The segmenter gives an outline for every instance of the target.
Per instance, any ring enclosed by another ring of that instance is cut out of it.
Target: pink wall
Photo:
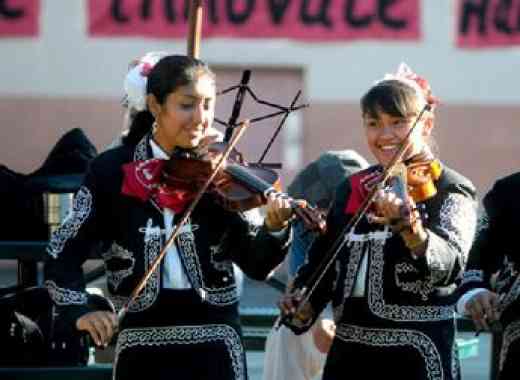
[[[438,110],[434,134],[440,151],[440,158],[449,166],[471,179],[477,188],[481,197],[492,185],[495,179],[520,170],[520,131],[517,124],[520,119],[520,108],[516,106],[498,106],[458,105],[442,104]],[[313,160],[323,149],[337,149],[354,148],[370,161],[373,161],[365,144],[358,105],[346,104],[314,104],[305,114],[305,134],[304,153],[305,161]]]
[[[117,99],[92,99],[0,98],[1,127],[0,132],[0,163],[20,172],[28,173],[38,168],[58,138],[70,128],[81,126],[99,149],[110,143],[120,130],[123,116]],[[516,122],[520,119],[520,108],[515,106],[500,106],[456,105],[444,104],[438,109],[435,133],[443,161],[472,180],[481,194],[489,189],[495,179],[520,169],[520,131]],[[333,104],[315,103],[303,113],[303,165],[317,157],[325,149],[355,149],[368,159],[372,160],[366,148],[357,104]],[[302,88],[302,75],[298,70],[254,71],[251,83],[260,96],[286,105],[298,89]],[[272,121],[253,126],[239,146],[249,160],[253,161],[258,158],[274,129],[276,123]],[[236,83],[240,77],[240,70],[219,70],[220,89]],[[219,99],[218,116],[227,120],[234,97],[230,95]],[[268,163],[282,160],[282,140],[278,139],[267,158]],[[257,107],[247,101],[242,115],[255,116],[271,110]],[[289,183],[294,173],[282,172],[283,184]]]

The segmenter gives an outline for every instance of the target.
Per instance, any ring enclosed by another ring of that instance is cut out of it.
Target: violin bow
[[[283,323],[290,319],[294,316],[300,314],[319,284],[337,257],[344,245],[350,242],[349,236],[354,230],[373,202],[378,191],[389,179],[396,165],[402,162],[403,157],[411,144],[411,137],[420,121],[424,113],[431,110],[431,106],[427,103],[420,112],[411,128],[405,137],[399,149],[393,157],[384,171],[381,179],[378,184],[373,187],[354,215],[341,231],[334,242],[324,255],[318,266],[304,286],[299,289],[294,290],[300,300],[296,306],[294,313],[279,316],[275,324],[277,328]]]

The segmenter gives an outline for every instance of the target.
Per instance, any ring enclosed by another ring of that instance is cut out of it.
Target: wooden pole
[[[202,9],[202,0],[192,0],[190,4],[189,13],[189,26],[187,46],[187,56],[194,58],[200,58],[200,44],[202,29],[202,18],[203,14]]]

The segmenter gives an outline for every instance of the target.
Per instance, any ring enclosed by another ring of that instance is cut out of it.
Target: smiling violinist
[[[471,182],[439,161],[432,148],[431,135],[434,125],[434,109],[437,103],[426,80],[413,73],[409,67],[402,63],[396,74],[388,75],[370,87],[360,101],[364,132],[368,146],[378,164],[346,178],[337,189],[335,201],[327,217],[327,234],[316,239],[310,249],[308,261],[298,272],[292,288],[280,301],[280,308],[285,318],[281,320],[298,334],[307,330],[328,303],[332,302],[336,327],[336,334],[325,365],[323,380],[339,380],[363,374],[362,378],[371,379],[391,378],[413,380],[448,380],[460,378],[455,342],[454,310],[449,293],[465,262],[475,232],[476,218],[475,190]],[[372,205],[353,229],[348,230],[348,224],[359,211],[370,193],[374,196]],[[311,280],[319,278],[317,271],[329,252],[336,252],[319,282]],[[426,177],[427,190],[417,192],[414,186],[416,177]],[[384,171],[399,168],[386,184],[379,184]],[[394,156],[403,153],[401,164],[393,166]]]
[[[215,106],[215,76],[205,63],[197,59],[179,55],[162,57],[150,70],[141,72],[146,80],[146,106],[134,116],[130,130],[122,145],[103,153],[93,161],[84,183],[75,196],[73,211],[53,236],[47,250],[50,257],[45,267],[46,285],[59,311],[69,324],[71,333],[88,332],[98,346],[105,346],[119,330],[114,367],[114,379],[201,379],[242,380],[248,378],[238,312],[238,291],[233,269],[234,262],[250,277],[261,280],[284,259],[291,237],[288,219],[293,215],[288,200],[275,195],[267,198],[267,214],[265,220],[252,220],[249,213],[227,211],[206,194],[202,197],[158,268],[153,271],[141,293],[128,306],[128,311],[120,324],[114,313],[92,310],[87,305],[82,266],[93,247],[100,246],[107,273],[109,296],[118,309],[125,306],[138,283],[159,253],[191,201],[191,196],[173,189],[163,193],[160,169],[169,157],[180,149],[198,148],[212,128]]]

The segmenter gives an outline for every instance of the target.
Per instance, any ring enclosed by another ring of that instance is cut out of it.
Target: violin
[[[223,207],[230,211],[246,211],[265,204],[270,193],[280,193],[281,188],[279,176],[275,171],[262,166],[248,163],[240,152],[232,148],[224,164],[220,169],[206,191]],[[228,144],[223,143],[215,143],[200,150],[176,150],[164,166],[162,177],[164,184],[169,187],[193,193],[199,191],[212,173],[216,170],[217,164]],[[323,234],[326,229],[325,216],[315,208],[307,204],[301,204],[289,198],[296,215],[302,219],[306,228],[317,233]]]
[[[434,158],[429,160],[411,163],[407,165],[406,177],[407,181],[409,195],[411,196],[415,203],[426,201],[436,195],[437,191],[434,183],[441,177],[442,169],[440,162]]]
[[[420,216],[415,207],[415,204],[426,201],[434,196],[437,192],[435,182],[441,175],[442,169],[439,161],[428,157],[424,154],[412,158],[406,162],[398,162],[389,169],[388,178],[385,183],[380,183],[380,187],[393,193],[404,202],[400,210],[401,220],[388,220],[377,215],[370,217],[374,220],[378,219],[392,226],[394,230],[399,231],[403,230],[404,226],[408,226],[411,233],[417,233],[418,220]],[[408,202],[411,197],[412,203]]]

